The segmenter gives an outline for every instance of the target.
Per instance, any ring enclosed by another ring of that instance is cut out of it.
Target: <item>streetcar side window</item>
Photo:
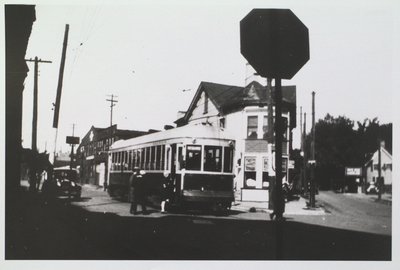
[[[204,149],[205,153],[204,158],[204,171],[208,171],[219,172],[222,170],[221,165],[222,147],[216,146],[205,146]]]
[[[150,149],[151,148],[147,147],[145,149],[145,170],[148,170],[150,166]]]
[[[164,163],[165,149],[165,145],[162,145],[161,147],[160,162],[160,169],[163,170],[164,170]]]
[[[166,154],[166,158],[165,156],[166,162],[165,170],[169,171],[170,169],[170,156],[171,148],[169,147],[167,147]]]
[[[161,154],[161,145],[157,145],[159,146],[156,146],[156,157],[155,170],[160,170],[161,168],[162,155]]]
[[[111,158],[111,170],[115,170],[115,161],[116,163],[115,158],[115,153],[112,153]]]
[[[232,172],[233,156],[233,149],[230,147],[224,147],[224,172]]]
[[[128,153],[128,170],[132,170],[133,168],[133,152],[131,149]]]
[[[134,169],[135,159],[135,155],[134,150],[131,150],[130,153],[130,157],[131,159],[130,164],[130,168],[128,169],[132,170]]]
[[[122,153],[118,152],[116,154],[116,170],[120,170],[120,154]]]
[[[189,170],[200,170],[201,168],[201,146],[197,145],[187,145],[186,150],[186,169]]]
[[[145,160],[144,162],[145,158],[145,153],[144,148],[143,148],[139,150],[140,152],[140,169],[144,169],[144,166],[145,162],[144,164]]]
[[[139,155],[139,151],[140,150],[136,149],[134,151],[134,160],[133,165],[134,163],[133,168],[140,166],[139,165],[139,160],[140,162]]]
[[[123,171],[124,170],[128,169],[129,160],[128,159],[128,151],[125,151],[124,154]]]
[[[156,147],[154,146],[153,145],[150,149],[151,152],[150,157],[151,157],[150,162],[150,168],[148,169],[152,170],[155,170],[156,154]]]

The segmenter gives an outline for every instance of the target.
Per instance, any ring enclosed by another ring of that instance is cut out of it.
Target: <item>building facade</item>
[[[381,177],[383,177],[383,181],[386,191],[391,192],[392,184],[392,155],[386,150],[384,146],[380,146],[380,147],[365,164],[364,167],[365,183],[370,184],[368,183],[373,183],[376,185],[379,174],[379,152],[380,150],[381,168]]]
[[[234,161],[235,167],[235,189],[240,192],[240,199],[244,201],[269,201],[269,185],[271,177],[275,177],[274,145],[272,141],[268,141],[268,104],[274,101],[268,97],[266,87],[254,81],[245,87],[232,86],[206,82],[201,83],[189,107],[184,116],[176,121],[178,126],[187,125],[196,125],[200,124],[220,127],[235,136],[236,144]],[[292,147],[292,130],[296,125],[296,86],[282,86],[282,92],[283,96],[282,115],[284,122],[283,163],[284,181],[289,181],[288,176],[289,153]]]
[[[128,139],[144,135],[150,133],[145,131],[125,130],[117,129],[117,125],[114,125],[107,128],[99,128],[92,126],[85,136],[82,139],[80,144],[77,149],[77,163],[80,168],[80,178],[82,183],[92,184],[102,186],[107,186],[107,181],[106,177],[108,166],[107,162],[108,158],[108,151],[110,146],[116,141],[122,139]]]

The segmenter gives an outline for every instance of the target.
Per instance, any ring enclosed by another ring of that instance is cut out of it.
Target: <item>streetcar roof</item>
[[[235,139],[232,135],[221,129],[216,127],[203,125],[186,125],[186,126],[158,132],[129,139],[125,140],[119,140],[115,142],[111,145],[110,150],[114,150],[131,146],[154,142],[180,138],[212,139],[233,140]]]

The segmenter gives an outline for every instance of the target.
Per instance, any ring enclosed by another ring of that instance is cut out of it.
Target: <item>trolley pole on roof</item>
[[[113,106],[114,108],[115,104],[113,104],[118,102],[118,100],[113,99],[119,97],[117,96],[116,96],[112,94],[111,95],[107,95],[111,97],[111,99],[107,99],[105,100],[110,102],[110,126],[112,126],[113,120],[112,122],[113,116]]]

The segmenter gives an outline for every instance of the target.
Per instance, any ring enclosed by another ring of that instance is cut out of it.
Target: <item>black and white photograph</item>
[[[276,267],[307,269],[336,268],[395,269],[398,265],[398,203],[392,203],[399,175],[393,165],[397,153],[393,125],[397,121],[400,83],[400,2],[393,0],[284,1],[116,0],[30,1],[6,1],[2,4],[3,82],[1,164],[2,229],[0,235],[1,269],[112,269],[234,269]]]

